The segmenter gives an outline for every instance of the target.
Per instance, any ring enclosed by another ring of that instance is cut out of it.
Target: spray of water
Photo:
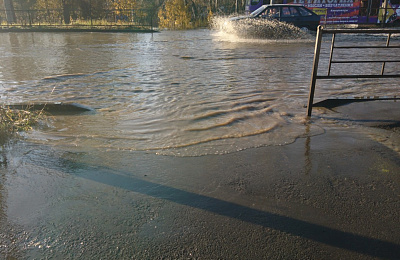
[[[214,29],[220,31],[224,33],[233,35],[240,38],[261,39],[269,39],[273,40],[286,39],[306,39],[310,37],[310,35],[299,28],[293,25],[282,22],[276,20],[260,19],[256,19],[246,18],[238,20],[231,20],[230,17],[225,17],[217,16],[212,19],[211,26]]]

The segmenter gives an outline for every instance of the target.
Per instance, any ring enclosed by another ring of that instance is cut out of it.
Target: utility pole
[[[4,0],[4,6],[6,14],[7,23],[10,24],[16,23],[16,18],[15,11],[13,5],[12,0]]]

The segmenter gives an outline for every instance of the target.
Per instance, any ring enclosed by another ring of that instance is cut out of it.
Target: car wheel
[[[302,26],[301,28],[300,26],[300,30],[306,33],[309,33],[310,29],[306,26]]]

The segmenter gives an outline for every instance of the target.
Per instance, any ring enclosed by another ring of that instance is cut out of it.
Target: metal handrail
[[[312,112],[313,102],[315,92],[315,88],[317,79],[351,79],[360,78],[369,79],[400,78],[400,74],[384,74],[386,63],[399,63],[400,60],[376,60],[378,59],[370,60],[333,60],[334,49],[395,49],[400,48],[400,46],[390,46],[390,41],[392,34],[400,34],[400,29],[326,29],[319,25],[317,32],[314,54],[313,66],[310,87],[307,110],[307,116],[310,117]],[[335,40],[336,34],[387,34],[388,36],[385,46],[335,46]],[[332,64],[345,64],[353,63],[355,64],[360,63],[382,63],[381,74],[350,75],[330,75]],[[318,66],[320,57],[322,38],[322,34],[332,34],[332,40],[331,44],[329,62],[327,75],[318,75]]]

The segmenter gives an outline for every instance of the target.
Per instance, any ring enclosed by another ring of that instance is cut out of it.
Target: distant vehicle
[[[318,26],[320,22],[320,16],[316,14],[310,10],[300,5],[278,4],[272,5],[263,5],[247,16],[234,17],[230,19],[233,21],[244,19],[272,19],[292,24],[300,28],[305,31],[311,30],[316,31]]]
[[[321,24],[385,24],[389,26],[400,26],[400,0],[246,0],[246,5],[245,10],[246,14],[253,12],[263,5],[277,2],[284,4],[296,5],[300,4],[311,10],[321,17]]]

